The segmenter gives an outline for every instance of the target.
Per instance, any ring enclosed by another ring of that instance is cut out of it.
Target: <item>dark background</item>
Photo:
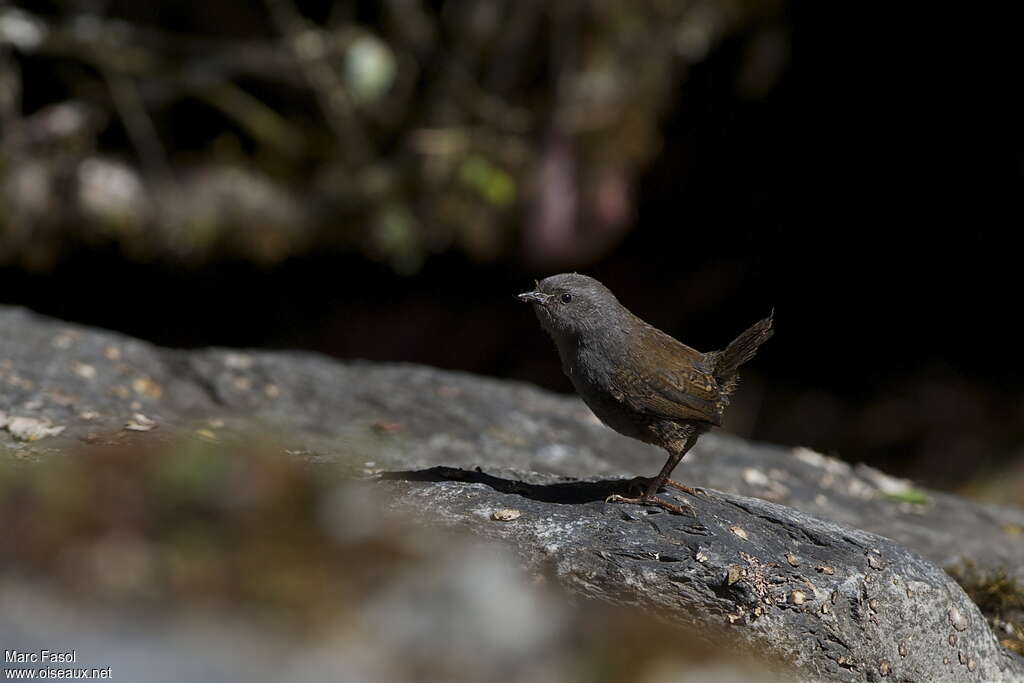
[[[0,271],[0,301],[178,347],[214,345],[315,349],[339,358],[409,361],[533,382],[567,392],[554,349],[530,313],[512,297],[552,271],[579,270],[603,280],[636,314],[701,350],[720,348],[745,327],[775,308],[777,334],[751,365],[726,428],[760,440],[808,446],[924,482],[1011,502],[1024,500],[1024,402],[1020,401],[1024,367],[1019,357],[1021,188],[1024,171],[1019,65],[1012,19],[998,4],[918,8],[848,3],[793,2],[779,5],[769,23],[785,36],[786,62],[764,88],[744,88],[756,31],[745,25],[724,35],[669,88],[658,118],[659,146],[631,178],[628,223],[608,248],[579,262],[570,255],[538,259],[530,255],[529,218],[514,221],[508,247],[486,258],[455,248],[436,250],[410,273],[346,245],[318,244],[266,265],[226,252],[189,264],[170,258],[130,258],[115,240],[69,239],[58,257],[41,269],[12,256]],[[53,59],[18,52],[25,115],[68,97],[67,75]],[[156,121],[166,145],[196,150],[207,131],[226,124],[205,110],[184,106]],[[130,137],[112,127],[100,137],[100,147],[131,157]],[[115,5],[104,11],[158,24],[159,18]],[[183,8],[171,20],[183,31],[202,21]],[[313,21],[326,21],[322,2],[300,7]],[[382,19],[363,5],[355,18],[369,26]],[[232,30],[259,34],[269,29],[254,19]],[[544,130],[534,130],[531,139],[543,147]]]

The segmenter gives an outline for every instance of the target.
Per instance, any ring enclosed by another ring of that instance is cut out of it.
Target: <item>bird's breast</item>
[[[563,358],[563,368],[579,395],[595,415],[606,425],[622,434],[645,441],[651,440],[647,422],[644,417],[624,405],[622,392],[615,386],[614,374],[626,360],[613,349],[596,348],[586,343],[581,343],[574,346]]]

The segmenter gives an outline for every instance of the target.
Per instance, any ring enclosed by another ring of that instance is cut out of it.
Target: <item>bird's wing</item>
[[[712,373],[704,369],[703,354],[652,327],[648,327],[644,333],[645,357],[625,364],[616,370],[613,384],[615,397],[634,410],[645,414],[677,420],[695,420],[720,425],[722,419],[719,387]]]

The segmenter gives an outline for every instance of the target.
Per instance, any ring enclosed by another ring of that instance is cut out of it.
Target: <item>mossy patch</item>
[[[917,489],[909,488],[900,491],[884,493],[883,497],[889,500],[923,505],[929,503],[929,497],[922,491]]]
[[[957,581],[982,612],[1002,645],[1019,654],[1024,655],[1024,585],[1004,570],[992,570],[979,567],[974,562],[965,562],[946,570]]]

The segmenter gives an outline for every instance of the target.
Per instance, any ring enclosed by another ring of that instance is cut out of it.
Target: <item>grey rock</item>
[[[838,681],[876,680],[884,669],[898,680],[1016,680],[1024,671],[995,641],[983,616],[946,573],[910,550],[883,537],[824,521],[776,503],[715,491],[689,501],[694,506],[694,518],[604,504],[607,482],[566,482],[549,475],[533,475],[517,482],[487,474],[440,467],[425,471],[387,474],[385,484],[396,510],[428,517],[512,544],[532,571],[556,575],[564,586],[579,594],[637,606],[693,625],[735,624],[735,635],[756,651],[768,650],[816,678]],[[507,524],[484,522],[493,508],[519,509],[521,517]],[[956,657],[961,651],[976,661],[972,672]],[[950,648],[948,634],[959,631],[958,648]]]
[[[681,481],[708,488],[705,496],[679,498],[693,506],[694,517],[603,503],[625,477],[655,474],[664,456],[658,450],[620,436],[599,424],[580,401],[520,384],[414,366],[336,362],[315,354],[207,350],[190,352],[161,349],[118,335],[47,320],[18,309],[0,308],[0,413],[48,421],[62,433],[25,443],[0,430],[0,446],[25,459],[60,455],[80,440],[115,439],[138,413],[155,423],[147,438],[163,439],[201,429],[220,438],[251,437],[268,429],[295,454],[378,477],[362,484],[380,493],[387,506],[435,526],[451,527],[506,544],[533,574],[550,577],[576,595],[635,606],[689,625],[730,625],[739,641],[796,665],[809,680],[1024,681],[1024,664],[1001,648],[977,608],[942,568],[964,560],[1024,577],[1024,511],[974,503],[950,495],[917,489],[869,468],[852,466],[810,451],[749,443],[727,435],[707,434],[676,472]]]

